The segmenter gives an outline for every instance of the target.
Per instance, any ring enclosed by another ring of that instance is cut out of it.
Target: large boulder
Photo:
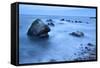
[[[43,22],[41,19],[37,19],[34,21],[33,22],[30,27],[27,33],[27,35],[31,36],[40,37],[45,37],[49,36],[48,33],[50,30],[49,26],[44,23]]]

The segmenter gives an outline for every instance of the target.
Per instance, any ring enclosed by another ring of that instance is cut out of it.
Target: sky
[[[80,7],[82,8],[70,7],[65,7],[51,6],[46,6],[34,5],[20,4],[19,7],[19,14],[30,15],[51,15],[64,16],[87,16],[91,17],[91,16],[95,17],[96,13],[96,9],[92,8],[93,9],[89,8],[84,8]]]

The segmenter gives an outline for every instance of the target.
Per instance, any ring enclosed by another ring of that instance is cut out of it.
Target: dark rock
[[[50,28],[48,27],[49,26],[44,23],[43,22],[41,19],[37,19],[34,21],[33,22],[30,27],[27,33],[28,36],[43,37],[47,37],[48,35],[49,30],[50,32]]]
[[[45,21],[52,23],[54,21],[51,19],[49,19]]]
[[[48,25],[53,26],[55,26],[53,22],[55,22],[51,19],[49,19],[47,20],[48,24]]]
[[[85,47],[85,48],[87,51],[91,51],[91,50],[89,47]]]
[[[78,37],[83,37],[84,35],[84,33],[79,31],[74,32],[70,33],[70,35]]]
[[[85,49],[88,49],[88,47],[85,47]]]
[[[82,23],[82,21],[77,21],[76,19],[75,23]]]
[[[54,23],[48,23],[48,25],[53,26],[55,26]]]
[[[86,44],[89,46],[95,46],[91,43]]]
[[[80,23],[82,23],[82,21],[77,21]]]
[[[64,21],[66,19],[61,19],[61,21]]]
[[[75,23],[78,23],[78,21],[75,21]]]

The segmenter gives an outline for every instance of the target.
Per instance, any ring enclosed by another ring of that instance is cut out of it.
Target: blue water
[[[80,51],[80,44],[84,44],[84,46],[89,42],[94,43],[92,44],[97,44],[95,43],[96,37],[94,36],[96,36],[95,32],[96,30],[95,25],[96,27],[95,19],[91,19],[88,17],[74,17],[76,16],[71,17],[69,16],[65,17],[65,16],[60,17],[56,16],[55,17],[49,16],[38,16],[24,15],[20,15],[19,18],[19,62],[20,64],[29,63],[36,63],[51,62],[68,61],[74,61],[78,56],[74,54]],[[38,38],[32,39],[31,39],[27,36],[27,32],[30,26],[35,19],[38,19],[36,18],[41,18],[44,22],[45,23],[47,24],[46,19],[50,19],[49,18],[54,20],[55,27],[54,25],[54,27],[50,26],[51,30],[49,33],[49,38],[37,39]],[[68,34],[74,31],[78,31],[76,30],[84,32],[85,36],[81,38],[81,37],[79,38],[71,36]],[[60,19],[61,19],[64,18],[71,19],[73,21],[77,20],[81,20],[83,22],[81,23],[72,23],[64,21],[60,21]],[[88,22],[89,24],[85,23]],[[64,24],[59,24],[62,23]]]

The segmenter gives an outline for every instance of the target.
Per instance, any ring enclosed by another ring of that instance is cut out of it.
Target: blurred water
[[[19,62],[20,64],[29,63],[38,63],[56,61],[56,62],[63,61],[73,61],[76,57],[77,59],[77,56],[73,54],[76,53],[79,51],[80,44],[88,44],[86,43],[91,42],[95,44],[96,40],[95,42],[96,39],[95,34],[96,36],[95,32],[96,28],[95,30],[95,20],[92,19],[92,20],[88,17],[68,17],[70,16],[66,17],[65,16],[63,17],[56,17],[52,16],[54,17],[49,16],[51,17],[45,16],[36,16],[24,15],[20,15],[19,22],[20,22],[19,25]],[[39,39],[38,38],[32,39],[27,36],[27,32],[29,28],[32,23],[36,18],[41,18],[44,22],[45,23],[47,24],[46,20],[49,19],[53,19],[54,21],[55,26],[54,27],[50,27],[51,29],[51,31],[49,33],[49,38],[45,38]],[[74,37],[69,35],[69,33],[73,32],[74,31],[82,31],[85,35],[85,36],[81,38],[80,36],[80,38]],[[60,21],[60,19],[61,19],[64,18],[71,19],[72,21],[76,20],[80,20],[83,22],[81,23],[72,23],[64,21]],[[85,23],[88,22],[89,24]],[[62,23],[64,24],[59,24]]]

